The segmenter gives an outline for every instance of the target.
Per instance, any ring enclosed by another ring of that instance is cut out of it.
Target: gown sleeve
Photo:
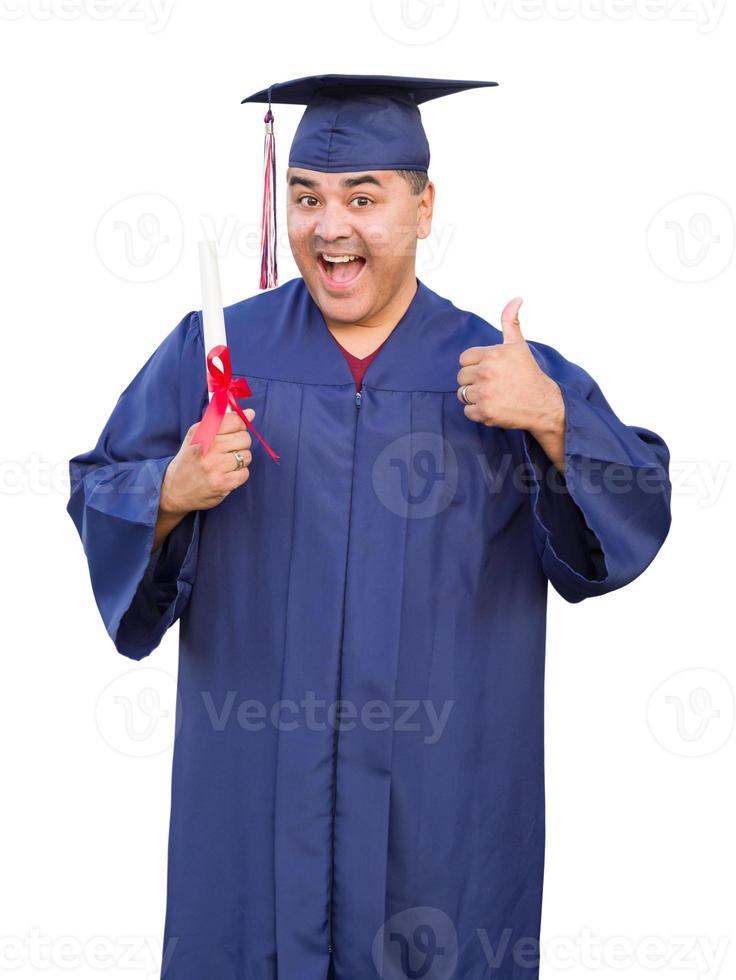
[[[559,384],[566,410],[564,474],[553,465],[531,433],[523,432],[524,453],[531,478],[531,493],[534,539],[544,572],[556,591],[570,603],[612,591],[632,582],[650,564],[664,542],[671,524],[671,485],[669,477],[669,451],[663,439],[652,430],[623,424],[612,410],[592,376],[546,345],[530,342],[530,348],[543,370]]]
[[[156,649],[168,627],[178,619],[187,603],[195,580],[200,528],[200,511],[189,512],[153,553],[152,548],[162,483],[168,465],[176,454],[190,425],[199,419],[207,400],[204,354],[197,313],[190,313],[167,335],[120,396],[93,449],[72,458],[69,463],[71,491],[67,509],[79,533],[87,559],[94,597],[106,629],[119,653],[138,661]]]

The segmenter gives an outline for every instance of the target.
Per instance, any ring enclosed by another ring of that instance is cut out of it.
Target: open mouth
[[[318,263],[323,279],[329,288],[338,290],[348,288],[360,277],[366,265],[366,259],[360,256],[343,253],[329,253],[319,252],[318,257]]]

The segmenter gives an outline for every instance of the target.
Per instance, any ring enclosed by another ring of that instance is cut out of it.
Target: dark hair
[[[405,170],[397,170],[396,172],[408,182],[410,186],[412,194],[417,195],[421,194],[427,185],[429,179],[427,171]]]
[[[409,170],[394,170],[398,174],[409,183],[412,195],[420,195],[427,185],[429,180],[427,171]],[[288,181],[288,167],[286,180]]]

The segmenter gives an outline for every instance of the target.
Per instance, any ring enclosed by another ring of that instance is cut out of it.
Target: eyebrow
[[[373,184],[379,187],[383,186],[377,178],[371,174],[365,174],[358,177],[345,177],[339,183],[346,188],[352,188],[364,184]],[[289,178],[289,186],[301,185],[311,189],[317,189],[320,185],[318,181],[304,176],[295,175]]]

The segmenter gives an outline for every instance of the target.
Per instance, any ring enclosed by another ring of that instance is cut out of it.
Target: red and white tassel
[[[274,118],[270,106],[264,118],[265,127],[264,150],[264,186],[261,231],[261,270],[259,288],[264,289],[274,287],[278,284],[277,263],[276,193],[275,189],[276,178],[275,142],[273,128]]]

